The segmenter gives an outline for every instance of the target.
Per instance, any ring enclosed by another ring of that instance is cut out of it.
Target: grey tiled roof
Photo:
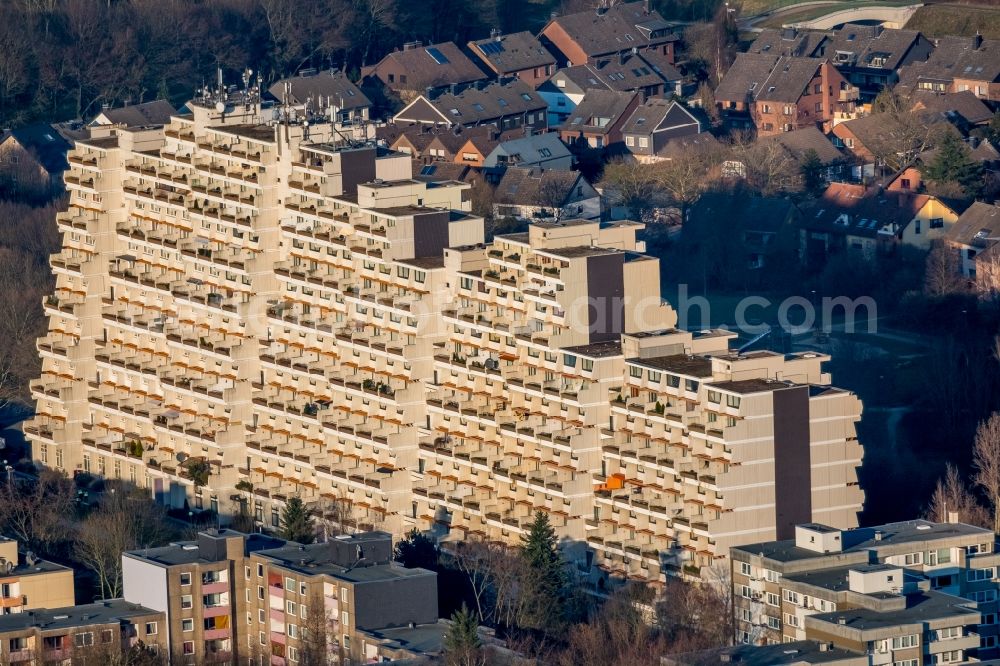
[[[734,63],[716,89],[715,96],[720,101],[740,101],[751,100],[795,103],[799,99],[824,60],[819,58],[779,56],[767,54],[747,54],[739,55]]]
[[[590,133],[605,134],[609,132],[616,122],[626,111],[638,93],[622,92],[606,90],[590,90],[585,95],[583,99],[563,124],[561,129],[565,131],[584,131]]]
[[[589,10],[554,18],[551,22],[559,25],[580,47],[589,56],[598,56],[604,54],[630,50],[634,47],[642,48],[653,43],[661,43],[668,40],[666,36],[661,36],[665,32],[669,34],[671,39],[676,39],[671,30],[671,25],[655,10],[647,12],[645,2],[619,3],[601,13],[594,10]]]
[[[531,32],[524,31],[470,42],[469,46],[476,55],[488,63],[499,73],[506,74],[528,69],[550,65],[554,65],[556,61],[554,57]]]

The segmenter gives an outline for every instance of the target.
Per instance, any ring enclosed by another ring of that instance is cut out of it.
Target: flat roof
[[[423,269],[435,269],[444,267],[444,260],[443,256],[431,256],[429,257],[419,257],[395,260],[399,263]]]
[[[0,633],[23,630],[37,627],[44,631],[75,628],[94,625],[119,623],[130,618],[149,616],[159,612],[118,598],[90,604],[50,609],[37,609],[15,614],[0,616]]]
[[[615,341],[613,342],[602,342],[562,348],[562,352],[595,358],[604,358],[618,356],[622,355],[621,342]]]
[[[623,254],[622,251],[613,248],[598,246],[573,246],[571,247],[542,247],[536,248],[536,252],[565,258],[578,258],[602,255]]]
[[[413,628],[408,626],[364,632],[374,637],[386,642],[386,647],[393,649],[403,649],[422,654],[433,654],[440,653],[443,648],[444,638],[451,625],[440,623],[417,625]]]
[[[437,575],[428,570],[417,568],[406,568],[394,562],[369,566],[344,567],[332,561],[331,552],[326,543],[319,543],[307,545],[293,544],[274,549],[258,551],[256,555],[269,560],[286,569],[308,575],[328,575],[332,577],[358,583]],[[362,543],[368,540],[377,541],[385,540],[384,534],[370,533],[376,535],[367,540],[363,534],[355,541]]]
[[[991,530],[961,523],[936,523],[920,519],[841,531],[842,552],[861,552],[894,545],[949,539],[964,536],[975,536],[992,540],[993,536]],[[788,539],[733,547],[732,551],[738,551],[753,555],[759,555],[775,561],[788,562],[831,556],[829,553],[819,553],[808,549],[796,547],[794,539]],[[876,540],[876,531],[882,535]]]
[[[221,562],[221,560],[203,558],[197,540],[176,542],[167,546],[127,551],[126,554],[134,558],[168,566],[201,563],[208,564]],[[216,534],[209,535],[214,539],[219,539],[237,536],[245,537],[244,552],[248,553],[277,547],[285,543],[284,540],[261,534],[246,534],[232,530],[223,529]]]
[[[898,610],[877,611],[863,608],[847,609],[834,612],[817,614],[809,616],[813,621],[828,623],[861,631],[880,629],[905,624],[915,624],[952,617],[961,618],[966,623],[979,623],[980,612],[974,609],[975,602],[963,598],[934,591],[927,591],[906,595],[906,607]]]
[[[672,373],[701,378],[712,377],[712,363],[710,357],[702,356],[694,356],[682,354],[646,358],[635,358],[627,359],[628,363],[642,366]]]
[[[820,643],[812,641],[795,641],[761,646],[741,644],[729,647],[712,649],[696,652],[668,656],[664,661],[668,664],[682,666],[713,666],[724,662],[726,656],[729,662],[750,666],[790,665],[835,663],[844,660],[857,659],[857,664],[867,664],[867,656],[839,648],[823,648]]]
[[[260,142],[271,143],[275,143],[275,128],[267,125],[260,125],[243,124],[239,125],[233,125],[211,126],[206,129],[220,133],[230,134]]]
[[[742,394],[749,394],[766,392],[788,388],[796,384],[778,380],[758,378],[740,380],[712,382],[710,386],[726,391]]]

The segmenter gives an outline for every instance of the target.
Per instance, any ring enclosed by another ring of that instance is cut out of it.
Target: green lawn
[[[988,39],[1000,39],[1000,7],[940,5],[932,5],[919,8],[905,27],[911,30],[918,30],[930,38],[945,35],[955,35],[972,36],[978,32]]]

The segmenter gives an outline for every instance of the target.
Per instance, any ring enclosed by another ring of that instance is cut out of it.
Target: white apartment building
[[[25,430],[40,464],[134,482],[168,505],[233,513],[242,505],[264,526],[276,526],[284,500],[296,495],[342,523],[399,534],[415,526],[446,538],[498,538],[515,542],[536,511],[546,511],[573,554],[598,582],[609,573],[659,581],[664,572],[698,575],[737,544],[783,537],[796,522],[816,521],[854,528],[863,498],[855,476],[862,454],[853,430],[862,406],[851,393],[830,388],[820,355],[729,352],[730,333],[677,331],[675,313],[660,297],[658,264],[635,236],[643,225],[572,220],[535,226],[484,245],[483,219],[471,215],[467,183],[413,181],[408,157],[371,143],[346,141],[323,119],[291,121],[248,95],[238,100],[196,99],[166,127],[122,128],[77,143],[66,179],[71,209],[58,217],[64,248],[51,259],[57,290],[44,302],[50,330],[38,343],[44,372],[32,385],[38,413]]]

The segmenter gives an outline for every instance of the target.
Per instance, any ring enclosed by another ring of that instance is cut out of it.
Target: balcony
[[[840,90],[838,96],[838,102],[854,102],[858,100],[860,96],[860,89],[854,86],[848,86],[848,87]]]

